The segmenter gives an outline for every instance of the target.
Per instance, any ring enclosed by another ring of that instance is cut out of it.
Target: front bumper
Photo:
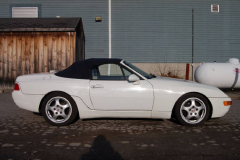
[[[226,101],[231,101],[231,98],[209,98],[210,101],[212,105],[213,109],[212,114],[212,118],[215,118],[224,116],[229,110],[231,106],[224,106],[223,102]]]

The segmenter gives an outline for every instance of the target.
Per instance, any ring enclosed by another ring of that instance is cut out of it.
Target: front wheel
[[[203,123],[208,119],[210,112],[210,108],[209,103],[205,97],[201,95],[195,93],[191,93],[183,96],[177,101],[174,112],[175,114],[176,119],[183,125],[190,126],[197,126]]]
[[[63,126],[68,125],[73,122],[76,118],[78,113],[76,104],[75,103],[73,99],[68,95],[64,93],[60,92],[54,92],[45,97],[43,101],[41,109],[41,113],[43,114],[45,120],[52,125],[57,126]]]

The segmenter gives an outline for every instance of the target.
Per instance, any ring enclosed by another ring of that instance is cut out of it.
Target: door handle
[[[103,88],[105,87],[99,84],[95,84],[97,85],[91,85],[91,88]]]

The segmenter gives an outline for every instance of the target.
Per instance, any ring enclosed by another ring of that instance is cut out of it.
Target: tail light
[[[15,91],[19,91],[20,89],[20,87],[18,83],[15,83],[14,91],[15,89]]]

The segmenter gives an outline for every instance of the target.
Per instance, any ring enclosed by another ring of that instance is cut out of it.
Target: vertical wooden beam
[[[21,66],[21,75],[24,75],[25,73],[25,68],[26,64],[25,60],[26,50],[26,42],[25,44],[26,39],[25,34],[21,34],[22,39],[21,37],[22,41],[21,39],[21,47],[22,45],[21,50],[21,55],[22,59]]]
[[[70,32],[68,32],[66,38],[66,46],[67,52],[66,57],[67,61],[66,59],[66,65],[67,67],[71,65],[70,56],[71,45],[70,38]]]
[[[13,56],[12,54],[12,72],[13,84],[15,80],[16,80],[17,76],[17,38],[16,34],[13,34],[13,38],[12,49]]]
[[[62,58],[61,53],[62,55],[61,48],[61,34],[57,33],[58,34],[57,45],[57,70],[60,71],[61,69],[61,64]]]
[[[62,58],[61,63],[61,70],[65,69],[67,67],[66,64],[66,53],[67,55],[66,48],[66,37],[65,33],[62,33],[61,40],[62,40],[61,43],[61,56],[62,54],[61,60]]]
[[[13,53],[11,52],[13,52],[12,47],[13,46],[12,33],[8,33],[7,36],[8,40],[8,44],[7,48],[8,46],[7,52],[8,50],[7,54],[7,58],[8,56],[7,61],[7,67],[8,65],[7,73],[8,71],[7,80],[7,89],[10,89],[13,84],[11,84],[12,82],[12,78],[13,80],[12,75],[12,57]]]
[[[3,33],[0,33],[0,89],[3,89]]]
[[[52,59],[53,45],[53,38],[52,40],[53,37],[51,32],[49,35],[48,33],[48,71],[52,70],[53,69],[52,66]]]
[[[7,61],[7,55],[8,41],[7,35],[6,32],[3,36],[3,89],[6,89],[6,84],[8,72]]]
[[[30,67],[29,71],[30,69],[30,74],[34,73],[35,64],[34,63],[34,54],[35,50],[34,45],[35,47],[35,41],[34,40],[35,38],[33,34],[31,34],[30,37],[30,54],[29,63]]]
[[[22,58],[21,53],[22,49],[21,45],[22,47],[22,39],[21,34],[17,34],[17,76],[20,76],[22,72],[21,70],[22,70],[21,64],[22,62]]]
[[[34,49],[35,47],[34,52],[34,72],[37,73],[39,72],[39,68],[38,70],[39,66],[39,42],[38,44],[39,38],[39,34],[38,33],[34,33]]]
[[[48,57],[49,59],[48,54],[48,35],[46,32],[43,36],[43,46],[44,44],[43,49],[44,47],[43,52],[43,59],[44,63],[43,61],[44,65],[43,63],[44,67],[44,70],[42,71],[47,72],[49,72],[48,67]]]
[[[76,32],[73,32],[73,61],[74,63],[77,59],[76,58]]]
[[[71,65],[74,61],[74,41],[73,32],[71,32],[70,35],[70,57],[69,57]]]
[[[43,56],[43,36],[41,32],[39,35],[38,43],[39,45],[39,72],[43,72],[44,65],[43,60],[44,59]]]
[[[30,74],[30,51],[31,39],[29,33],[26,33],[25,36],[25,58],[24,56],[25,60],[25,74]]]
[[[53,48],[52,46],[52,68],[53,70],[57,70],[57,37],[54,33],[52,39]]]

